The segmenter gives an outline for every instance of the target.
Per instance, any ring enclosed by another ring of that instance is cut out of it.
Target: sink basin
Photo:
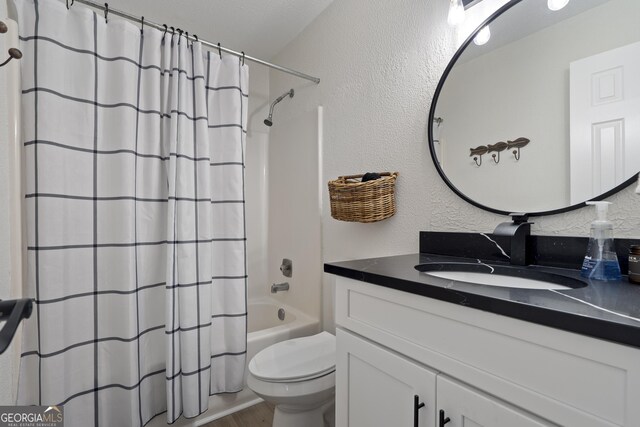
[[[454,281],[491,286],[527,289],[560,290],[568,290],[586,286],[585,282],[570,277],[518,267],[496,266],[480,263],[476,264],[464,263],[428,263],[415,266],[417,270],[432,276]]]

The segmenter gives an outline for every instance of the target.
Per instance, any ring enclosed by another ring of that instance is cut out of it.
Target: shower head
[[[283,94],[279,97],[271,104],[269,113],[268,118],[264,120],[264,124],[267,126],[271,127],[273,124],[272,118],[275,105],[281,101],[287,96],[291,97],[291,99],[294,95],[294,89],[290,89],[289,91]]]

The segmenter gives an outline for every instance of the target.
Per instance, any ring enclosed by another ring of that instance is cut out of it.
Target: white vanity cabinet
[[[426,406],[417,409],[420,427],[513,427],[546,426],[589,427],[640,427],[640,350],[491,313],[337,276],[336,286],[337,359],[336,364],[336,426],[341,427],[414,426],[415,397]]]
[[[552,425],[541,421],[493,398],[437,373],[417,363],[343,330],[337,330],[338,377],[336,381],[337,425],[353,427],[396,426],[442,427],[453,426],[480,427],[547,427]]]
[[[437,390],[438,418],[432,425],[445,427],[449,426],[482,427],[548,427],[553,425],[537,418],[501,401],[446,377],[439,375],[437,379]]]
[[[431,420],[435,419],[436,389],[436,373],[416,363],[345,331],[336,330],[337,356],[336,365],[340,373],[336,377],[336,426],[364,427],[381,426],[418,426],[423,427],[432,426]]]

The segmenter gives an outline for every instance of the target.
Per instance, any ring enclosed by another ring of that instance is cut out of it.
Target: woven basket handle
[[[363,174],[357,174],[355,175],[341,176],[337,179],[345,179],[343,180],[351,179],[362,178],[363,176]],[[385,172],[379,173],[380,176],[390,176],[396,173]]]

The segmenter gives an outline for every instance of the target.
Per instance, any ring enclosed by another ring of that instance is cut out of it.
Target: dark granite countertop
[[[422,253],[330,263],[325,264],[324,271],[328,273],[477,309],[618,343],[640,348],[640,286],[629,283],[625,275],[621,281],[589,281],[580,277],[579,270],[533,265],[524,268],[584,280],[588,285],[581,288],[565,290],[545,290],[510,288],[471,284],[432,276],[415,270],[415,265],[433,262],[458,262],[479,263],[477,259],[455,257]],[[493,265],[510,265],[502,262],[489,261]]]

